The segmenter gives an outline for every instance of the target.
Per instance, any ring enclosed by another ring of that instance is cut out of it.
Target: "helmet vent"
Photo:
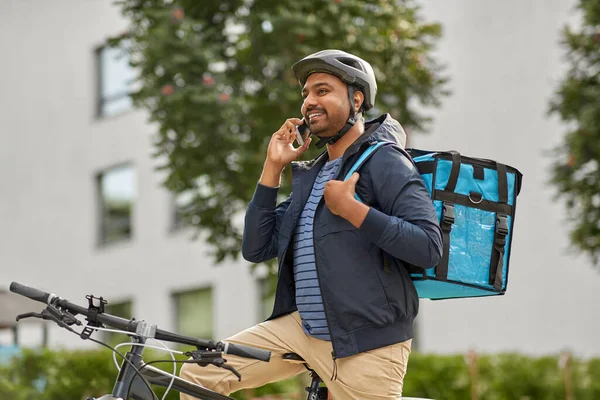
[[[337,58],[337,60],[344,64],[352,67],[358,70],[365,72],[363,68],[362,67],[361,63],[360,63],[356,60],[352,58],[340,57],[341,58]]]

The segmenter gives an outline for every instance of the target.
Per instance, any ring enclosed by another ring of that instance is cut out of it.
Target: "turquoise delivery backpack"
[[[432,199],[443,233],[443,254],[440,263],[433,268],[425,269],[410,265],[409,269],[419,297],[437,300],[445,299],[503,295],[507,287],[510,254],[517,196],[521,190],[522,174],[515,168],[492,160],[466,157],[455,151],[429,151],[413,149],[404,150],[390,142],[377,142],[370,145],[361,155],[347,174],[346,180],[356,171],[383,145],[393,145],[404,153],[413,163],[423,178]]]

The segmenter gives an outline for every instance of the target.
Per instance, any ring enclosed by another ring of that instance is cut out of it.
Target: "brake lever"
[[[52,310],[49,305],[47,308],[41,311],[41,313],[32,312],[18,315],[16,318],[16,321],[26,318],[35,317],[33,318],[38,318],[46,320],[51,320],[55,322],[62,327],[67,327],[67,323],[63,321],[63,317],[60,312],[56,309]],[[72,325],[74,322],[69,321]]]
[[[241,376],[239,372],[233,367],[230,365],[226,364],[226,360],[222,359],[223,360],[223,364],[219,366],[230,371],[238,377],[238,381],[241,381]]]
[[[21,314],[16,317],[16,321],[18,322],[19,320],[32,317],[37,318],[44,319],[48,319],[50,318],[46,318],[40,313],[32,312],[27,313]]]
[[[72,314],[67,311],[61,311],[54,307],[49,305],[40,313],[32,312],[20,314],[15,318],[17,322],[22,319],[31,318],[37,318],[47,320],[51,320],[55,322],[60,326],[66,328],[74,324],[77,325],[83,324]]]
[[[217,367],[226,369],[230,371],[237,376],[239,382],[240,380],[241,382],[241,376],[239,372],[233,367],[225,363],[228,361],[220,356],[217,358],[215,358],[210,361],[210,364],[217,366]]]
[[[222,357],[222,352],[206,351],[201,351],[197,351],[187,352],[184,354],[187,356],[191,356],[200,366],[204,367],[208,365],[214,365],[220,368],[227,369],[238,377],[238,381],[241,381],[241,376],[239,372],[233,367],[225,363],[228,361]]]

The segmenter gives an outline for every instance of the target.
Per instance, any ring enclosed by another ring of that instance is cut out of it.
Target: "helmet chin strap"
[[[321,148],[327,144],[331,145],[335,143],[339,140],[353,127],[356,122],[360,117],[362,113],[360,112],[355,114],[354,107],[354,97],[355,89],[352,85],[348,85],[348,95],[350,103],[350,112],[349,117],[344,127],[338,132],[334,136],[322,137],[316,144],[317,148]]]

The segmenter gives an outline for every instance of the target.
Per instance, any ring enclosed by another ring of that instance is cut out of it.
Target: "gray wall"
[[[215,337],[223,337],[256,323],[258,316],[258,290],[244,261],[213,268],[201,241],[190,242],[188,232],[171,232],[171,197],[160,185],[161,176],[152,170],[157,162],[149,157],[154,127],[147,124],[144,113],[135,112],[95,121],[95,68],[93,50],[112,34],[124,31],[126,24],[109,1],[56,0],[52,2],[17,1],[0,3],[0,53],[2,57],[0,80],[0,114],[2,137],[0,148],[0,179],[2,186],[0,205],[0,285],[15,280],[35,285],[83,303],[85,294],[92,293],[115,300],[133,298],[136,316],[156,323],[166,329],[173,328],[171,291],[213,284],[215,299]],[[452,352],[472,349],[489,352],[513,350],[538,354],[570,349],[581,355],[598,355],[599,304],[592,295],[600,290],[600,276],[585,258],[569,255],[564,207],[552,199],[546,152],[559,142],[565,127],[545,116],[548,98],[564,70],[558,32],[564,22],[575,19],[571,1],[430,0],[424,3],[426,17],[443,22],[444,36],[437,54],[449,67],[454,93],[435,114],[431,134],[411,137],[413,147],[433,149],[456,149],[468,155],[497,159],[520,169],[526,178],[518,202],[508,295],[498,298],[422,303],[417,343],[423,351]],[[99,249],[96,244],[96,205],[94,175],[100,170],[127,161],[134,162],[137,176],[137,197],[134,212],[134,238],[126,243]],[[82,346],[85,342],[53,329],[49,337],[54,346]],[[40,339],[37,329],[23,329],[24,341],[34,344]],[[135,277],[142,277],[142,285],[123,287]]]

